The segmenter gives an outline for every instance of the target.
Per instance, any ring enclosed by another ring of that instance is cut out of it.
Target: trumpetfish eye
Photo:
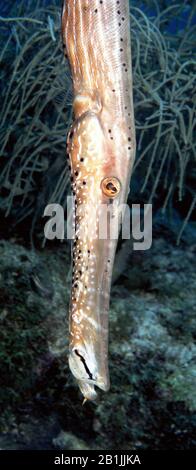
[[[103,191],[104,195],[110,198],[114,198],[118,196],[120,192],[121,188],[121,184],[118,178],[114,177],[107,177],[102,180],[101,185],[102,193]]]

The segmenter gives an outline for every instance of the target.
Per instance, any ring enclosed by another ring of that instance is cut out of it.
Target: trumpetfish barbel
[[[111,280],[117,240],[107,236],[104,240],[98,237],[98,218],[93,216],[91,208],[106,204],[114,215],[122,203],[126,203],[129,190],[130,177],[135,155],[135,133],[132,88],[132,73],[129,4],[129,0],[66,0],[63,7],[62,20],[62,32],[63,42],[70,64],[73,83],[74,97],[73,105],[74,121],[68,134],[67,149],[70,161],[72,188],[75,200],[76,211],[75,220],[75,238],[72,251],[73,263],[73,280],[70,307],[70,341],[69,366],[85,399],[92,400],[96,398],[95,385],[106,392],[109,388],[108,357],[108,317]],[[107,232],[109,235],[111,220],[107,219]],[[80,213],[79,207],[85,205],[86,210]]]

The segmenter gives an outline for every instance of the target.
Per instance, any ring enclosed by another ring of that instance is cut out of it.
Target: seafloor
[[[195,342],[196,326],[195,307],[196,273],[194,262],[195,245],[188,235],[178,248],[175,243],[175,239],[165,226],[155,231],[152,249],[146,252],[135,252],[130,256],[124,273],[119,276],[113,286],[110,316],[110,334],[109,357],[111,380],[111,390],[107,393],[100,392],[97,404],[88,403],[82,407],[82,398],[67,366],[67,346],[69,275],[64,275],[70,269],[67,244],[52,250],[48,249],[33,254],[14,240],[0,243],[0,292],[1,380],[0,400],[2,405],[0,421],[1,428],[0,449],[7,449],[144,449],[190,449],[195,446],[196,404]]]

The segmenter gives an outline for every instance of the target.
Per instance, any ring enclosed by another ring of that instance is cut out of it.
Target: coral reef
[[[11,210],[18,223],[24,218],[31,217],[31,225],[42,216],[46,204],[51,202],[61,202],[69,181],[69,177],[65,163],[66,130],[71,117],[70,80],[67,67],[64,63],[60,38],[60,9],[52,7],[48,8],[40,8],[41,2],[35,7],[34,2],[29,2],[28,16],[25,15],[26,7],[24,1],[15,19],[6,18],[3,22],[1,18],[4,41],[1,52],[1,82],[2,86],[1,129],[1,206],[7,217]],[[10,12],[15,17],[15,5]]]
[[[69,173],[65,164],[65,148],[66,132],[71,119],[71,86],[68,65],[63,58],[60,36],[60,6],[58,1],[48,2],[40,1],[34,2],[21,0],[20,4],[13,2],[8,16],[1,17],[1,47],[0,52],[1,74],[1,93],[2,97],[0,141],[1,153],[0,204],[1,212],[9,218],[6,230],[11,230],[13,224],[18,224],[29,217],[33,232],[35,227],[39,231],[45,205],[51,202],[62,203],[65,207],[65,195],[69,185]],[[134,96],[138,152],[132,184],[131,199],[140,202],[154,202],[154,207],[182,207],[183,224],[179,230],[179,238],[195,206],[195,198],[193,190],[195,179],[194,163],[195,159],[195,150],[193,138],[195,105],[194,92],[195,63],[191,54],[195,34],[194,9],[186,2],[175,3],[168,7],[164,2],[157,3],[148,1],[144,12],[143,2],[132,2],[131,21],[134,74]],[[175,17],[182,18],[174,34],[169,27]]]
[[[191,1],[133,1],[130,15],[133,44],[134,96],[138,150],[131,187],[130,202],[142,203],[153,202],[154,213],[153,244],[149,251],[131,253],[130,240],[119,245],[114,273],[111,299],[109,352],[111,388],[108,393],[99,393],[99,402],[82,404],[82,398],[69,371],[67,362],[68,344],[68,306],[70,291],[70,258],[68,242],[48,245],[42,250],[29,249],[27,241],[35,239],[38,247],[43,237],[43,213],[46,203],[60,203],[66,208],[66,194],[69,188],[69,173],[65,158],[66,132],[72,118],[72,95],[69,68],[63,57],[60,35],[60,0],[8,0],[1,5],[0,77],[1,106],[0,115],[0,213],[1,219],[0,234],[4,239],[0,244],[0,449],[195,449],[196,404],[195,347],[196,326],[195,306],[196,270],[193,262],[195,254],[195,224],[191,222],[195,201],[195,148],[193,139],[195,103],[194,84],[195,63],[192,57],[195,29],[195,19]],[[181,244],[176,246],[177,237]]]
[[[111,388],[108,393],[100,393],[97,405],[89,403],[82,407],[82,398],[68,369],[67,360],[67,319],[69,291],[69,281],[65,277],[65,267],[69,262],[65,245],[54,252],[45,249],[43,253],[35,253],[10,242],[1,242],[0,289],[1,293],[0,316],[0,332],[1,382],[0,395],[1,417],[0,422],[2,434],[0,440],[1,448],[48,448],[129,449],[192,449],[195,445],[194,427],[196,423],[195,364],[196,351],[195,342],[196,329],[195,302],[196,275],[193,263],[194,247],[188,243],[179,248],[164,238],[156,238],[151,250],[142,254],[135,251],[125,272],[113,286],[110,314],[110,362]]]
[[[55,447],[55,448],[60,449],[79,450],[89,450],[86,443],[82,440],[78,438],[74,435],[71,433],[65,432],[61,430],[61,431],[57,437],[53,439],[53,443]]]

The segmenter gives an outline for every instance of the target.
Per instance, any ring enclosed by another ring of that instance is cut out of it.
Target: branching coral
[[[2,105],[0,115],[1,177],[0,181],[1,191],[0,206],[6,216],[11,213],[17,214],[18,222],[30,215],[34,223],[42,216],[45,205],[50,202],[64,203],[69,177],[65,161],[65,150],[66,130],[69,126],[71,117],[71,87],[68,66],[63,60],[62,47],[60,40],[60,9],[57,1],[50,2],[50,9],[43,0],[35,2],[22,0],[19,6],[14,4],[8,17],[0,18],[2,39],[0,48]],[[192,23],[193,14],[189,11],[189,19],[186,25],[171,35],[168,25],[174,16],[181,17],[187,2],[170,6],[162,10],[155,1],[146,3],[154,7],[150,17],[138,4],[131,7],[131,24],[133,44],[134,84],[134,95],[138,149],[132,191],[133,198],[151,202],[158,197],[164,210],[178,197],[181,201],[186,195],[189,203],[180,235],[194,208],[195,202],[193,190],[195,151],[193,136],[195,120],[194,78],[195,64],[191,52],[194,41],[195,27]]]
[[[20,204],[19,220],[35,212],[37,207],[42,209],[49,202],[62,201],[68,182],[68,176],[65,164],[65,153],[66,129],[70,121],[71,109],[71,100],[68,100],[70,92],[70,83],[68,70],[64,63],[59,37],[60,17],[59,11],[51,8],[36,11],[37,18],[8,18],[3,20],[6,40],[1,51],[1,81],[2,85],[1,130],[0,136],[1,154],[1,176],[2,200],[6,216],[13,210],[13,204]],[[8,36],[6,29],[12,21],[15,25]],[[37,198],[37,189],[40,185],[40,193]]]
[[[193,35],[195,28],[190,29],[187,24],[187,30],[173,36],[163,28],[167,20],[168,24],[173,15],[180,16],[185,5],[173,5],[157,15],[154,20],[150,20],[137,8],[133,8],[132,23],[132,32],[134,43],[133,51],[135,66],[135,106],[138,142],[138,157],[134,168],[142,169],[145,160],[145,174],[141,187],[142,192],[148,189],[150,203],[161,186],[166,195],[163,205],[164,210],[178,188],[179,201],[183,196],[188,189],[191,193],[192,188],[187,186],[187,179],[190,175],[190,168],[193,164],[196,156],[193,135],[195,120],[194,81],[196,63],[191,57],[191,44],[193,48]]]

